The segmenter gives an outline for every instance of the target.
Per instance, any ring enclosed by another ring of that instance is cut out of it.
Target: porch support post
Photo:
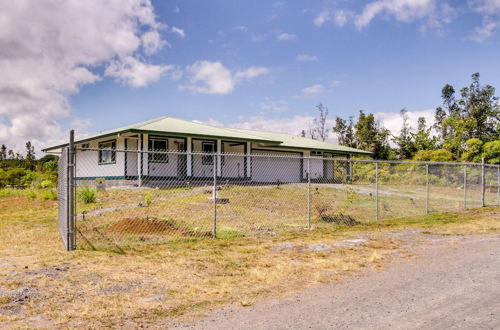
[[[188,177],[192,176],[192,139],[191,137],[187,137],[186,142],[187,144],[186,149],[187,153],[186,160],[187,158],[186,164],[187,168],[186,173]]]
[[[217,165],[217,176],[221,177],[222,169],[221,161],[221,157],[222,143],[220,139],[217,139],[216,145],[216,149],[217,157],[216,155],[217,161],[216,160]]]
[[[248,178],[250,178],[252,177],[251,168],[251,142],[246,142],[246,155],[247,153],[246,162],[246,174]]]
[[[307,207],[308,215],[308,229],[311,229],[311,190],[310,171],[310,155],[307,159],[307,186],[308,200],[307,198],[308,204],[308,209]]]
[[[142,134],[139,134],[137,142],[137,148],[138,152],[137,153],[137,168],[138,174],[137,172],[138,178],[138,186],[141,187],[142,185],[142,161],[143,157],[142,150]]]

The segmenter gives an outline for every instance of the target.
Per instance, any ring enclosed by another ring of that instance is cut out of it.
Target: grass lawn
[[[303,187],[285,187],[263,190],[234,187],[220,190],[220,198],[230,198],[230,203],[218,206],[221,239],[189,234],[181,240],[151,240],[147,231],[135,236],[144,240],[126,246],[124,254],[112,249],[81,249],[68,253],[63,250],[56,225],[57,201],[18,194],[5,194],[0,199],[0,323],[8,327],[29,327],[32,322],[49,326],[71,327],[134,326],[141,323],[152,324],[173,317],[190,317],[227,303],[235,303],[245,306],[262,297],[279,296],[322,283],[331,283],[353,275],[364,269],[382,266],[397,255],[404,257],[409,255],[398,236],[387,234],[416,228],[441,235],[458,235],[500,233],[500,208],[492,207],[455,213],[419,215],[423,210],[409,212],[412,216],[377,222],[373,221],[372,196],[364,193],[355,194],[356,206],[349,206],[350,215],[362,222],[354,227],[319,221],[316,205],[338,203],[336,207],[341,208],[353,198],[345,190],[324,186],[312,191],[313,230],[304,230],[307,225]],[[208,192],[180,187],[175,193],[171,190],[155,190],[150,207],[136,207],[148,191],[108,190],[99,194],[97,203],[79,206],[79,215],[86,209],[93,227],[100,220],[104,233],[117,220],[129,218],[167,218],[193,231],[198,227],[197,233],[210,230],[212,213]],[[393,196],[390,207],[403,213],[411,202],[406,196]],[[362,242],[356,245],[338,244],[354,238],[363,238]],[[131,236],[120,231],[120,237]],[[186,232],[175,231],[185,236]]]

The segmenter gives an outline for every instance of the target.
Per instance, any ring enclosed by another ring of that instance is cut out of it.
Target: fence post
[[[310,177],[310,156],[308,159],[307,166],[307,170],[308,188],[308,229],[311,229],[311,195],[310,190],[311,186]]]
[[[214,204],[213,213],[213,238],[217,238],[217,158],[215,152],[213,155],[213,200]]]
[[[481,166],[481,199],[482,207],[486,206],[485,205],[485,159],[483,156]]]
[[[500,206],[500,165],[498,165],[497,168],[497,206]]]
[[[464,175],[463,179],[464,193],[464,209],[467,209],[467,165],[464,165]]]
[[[376,173],[376,196],[375,194],[376,202],[376,221],[380,220],[379,219],[379,203],[378,199],[379,195],[379,187],[378,170],[378,160],[375,164]]]
[[[429,164],[426,164],[426,214],[429,214]]]
[[[70,251],[75,250],[76,246],[75,223],[75,184],[74,180],[75,162],[74,137],[74,130],[70,130],[70,138],[69,145],[67,151],[67,196],[66,196],[68,205],[67,222],[67,250]]]

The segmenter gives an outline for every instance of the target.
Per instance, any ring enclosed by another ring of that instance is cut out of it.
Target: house
[[[100,178],[119,184],[140,184],[157,180],[198,180],[214,178],[214,170],[219,178],[238,179],[254,182],[299,182],[307,180],[307,165],[311,174],[311,179],[333,179],[334,173],[332,162],[326,163],[324,159],[337,157],[348,158],[352,155],[372,155],[369,152],[284,133],[277,133],[235,128],[217,127],[170,117],[163,117],[104,132],[75,141],[76,153],[76,180],[93,180]],[[54,152],[68,146],[64,144],[46,148],[43,152]],[[152,150],[178,152],[170,154],[144,152]],[[303,157],[318,157],[307,162]],[[216,156],[202,153],[216,153]]]

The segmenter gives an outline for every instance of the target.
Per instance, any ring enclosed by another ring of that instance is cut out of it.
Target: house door
[[[187,158],[186,154],[179,154],[178,156],[177,169],[178,177],[182,179],[186,178],[187,174]],[[178,146],[178,151],[185,151],[185,144],[184,142],[180,142],[176,145]]]

